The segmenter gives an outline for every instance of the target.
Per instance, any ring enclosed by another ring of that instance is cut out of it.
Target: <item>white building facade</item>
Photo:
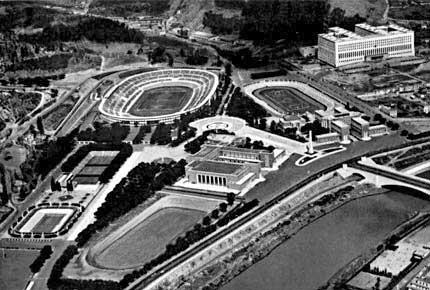
[[[329,32],[318,36],[318,59],[335,67],[363,62],[367,60],[384,59],[398,57],[409,57],[415,55],[414,38],[414,32],[410,30],[394,24],[390,24],[381,26],[372,26],[365,23],[360,24],[356,24],[354,32],[338,27],[329,28]]]

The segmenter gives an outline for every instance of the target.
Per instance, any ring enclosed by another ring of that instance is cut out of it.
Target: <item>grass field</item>
[[[31,274],[30,271],[29,266],[35,259],[39,255],[39,251],[21,250],[12,250],[6,249],[1,251],[0,252],[0,289],[9,290],[20,290],[24,289],[26,285]]]
[[[181,208],[167,207],[158,211],[103,250],[95,258],[96,263],[102,267],[117,269],[122,269],[136,267],[145,263],[163,252],[167,244],[175,239],[200,220],[206,214],[202,211]]]
[[[319,109],[324,109],[324,106],[311,98],[307,95],[294,88],[284,87],[272,87],[270,88],[264,88],[256,90],[254,93],[255,96],[263,100],[273,107],[282,110],[286,114],[302,114],[308,111],[312,112]]]
[[[31,231],[35,233],[48,233],[53,231],[53,230],[64,217],[64,214],[45,214],[39,222],[35,225]]]
[[[154,116],[174,113],[179,111],[180,109],[184,107],[192,95],[192,89],[188,87],[182,86],[168,86],[164,87],[160,87],[151,89],[144,91],[128,112],[129,113],[136,116]]]

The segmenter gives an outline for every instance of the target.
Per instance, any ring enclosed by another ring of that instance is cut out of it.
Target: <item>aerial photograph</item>
[[[430,290],[430,0],[0,0],[0,290]]]

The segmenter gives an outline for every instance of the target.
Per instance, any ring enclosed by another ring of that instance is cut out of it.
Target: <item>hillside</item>
[[[205,30],[202,23],[204,15],[207,11],[212,11],[216,13],[220,13],[224,15],[224,17],[232,17],[236,15],[240,15],[241,11],[237,9],[225,9],[216,7],[214,0],[170,0],[170,8],[168,12],[168,16],[175,16],[188,27],[195,30]]]
[[[204,28],[202,24],[204,14],[208,11],[212,11],[215,13],[223,14],[224,17],[232,17],[236,15],[240,15],[241,11],[238,9],[234,9],[220,8],[215,5],[215,0],[170,0],[170,8],[168,12],[169,16],[175,15],[180,20],[187,26],[196,30],[203,30]],[[338,7],[345,10],[345,16],[352,16],[358,13],[360,16],[372,21],[378,21],[382,18],[387,5],[385,0],[328,0],[332,9]],[[300,0],[283,0],[286,1],[302,1]],[[179,10],[180,14],[177,14]]]

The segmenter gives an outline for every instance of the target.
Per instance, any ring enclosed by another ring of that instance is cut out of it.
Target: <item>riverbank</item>
[[[355,187],[345,186],[346,188],[331,193],[325,194],[297,208],[281,219],[274,226],[269,228],[240,246],[237,247],[232,251],[208,264],[205,268],[185,281],[182,285],[178,285],[178,289],[197,289],[205,285],[205,289],[218,289],[250,267],[267,256],[279,246],[292,237],[302,229],[329,213],[354,200],[387,192],[382,189],[376,189],[373,185],[367,184],[363,184]]]
[[[349,281],[355,276],[367,265],[376,258],[389,247],[394,245],[398,241],[406,237],[413,232],[428,225],[430,221],[430,212],[417,212],[415,215],[397,227],[376,245],[368,249],[339,270],[336,274],[331,277],[326,284],[320,287],[319,290],[333,290],[340,285],[343,285]]]

